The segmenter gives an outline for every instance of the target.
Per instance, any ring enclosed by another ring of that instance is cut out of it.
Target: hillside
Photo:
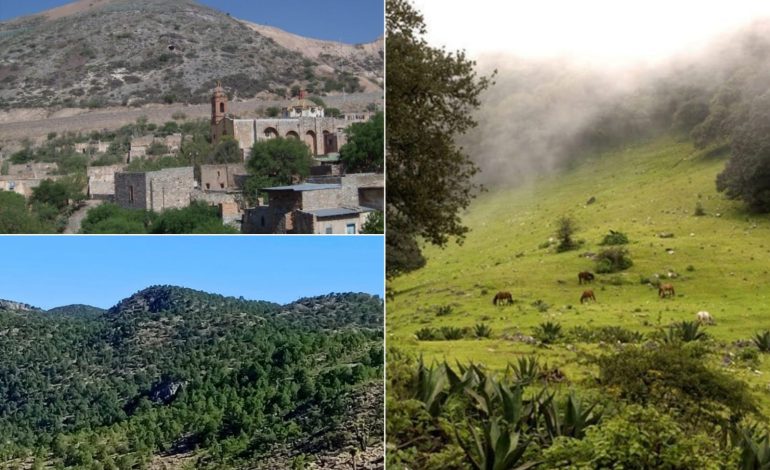
[[[111,105],[138,106],[147,103],[206,103],[215,81],[221,80],[226,89],[233,90],[235,99],[248,99],[257,96],[282,97],[291,86],[298,85],[319,93],[361,89],[371,90],[382,84],[382,41],[370,45],[352,46],[313,41],[322,52],[313,58],[273,38],[293,36],[271,28],[270,35],[256,25],[251,25],[190,0],[81,0],[53,10],[0,23],[0,108],[61,107],[101,107]]]
[[[480,196],[462,218],[471,230],[461,247],[452,243],[444,250],[426,247],[427,267],[393,281],[394,298],[388,305],[388,344],[410,353],[425,355],[426,360],[475,361],[499,371],[526,354],[535,354],[563,372],[571,385],[596,375],[596,368],[585,363],[585,355],[614,350],[606,341],[581,339],[576,327],[618,326],[647,335],[659,332],[675,322],[695,320],[696,311],[710,311],[716,324],[704,328],[713,341],[708,363],[748,383],[767,414],[770,410],[770,357],[764,353],[755,358],[748,349],[749,340],[761,330],[770,329],[770,219],[747,213],[739,202],[729,201],[716,192],[714,179],[724,166],[725,150],[695,150],[692,145],[669,138],[660,138],[592,157],[556,175],[543,177],[514,189],[494,189]],[[578,285],[577,272],[596,270],[596,263],[585,255],[601,251],[600,241],[611,229],[627,234],[633,267],[615,274],[599,274],[591,287]],[[419,341],[415,335],[420,329],[447,326],[471,328],[483,322],[492,328],[491,339],[468,338],[452,341]],[[575,237],[586,242],[579,250],[556,253],[548,238],[554,237],[558,217],[572,216],[579,226]],[[560,323],[566,336],[550,348],[528,343],[538,325],[547,321]],[[676,286],[676,298],[659,299],[655,276]],[[492,299],[498,291],[511,291],[515,303],[510,307],[493,306]],[[597,302],[580,305],[580,296],[585,288],[593,288]],[[706,214],[697,218],[693,212],[699,201]]]
[[[311,315],[291,315],[295,307],[218,295],[174,286],[152,286],[124,299],[101,315],[85,315],[85,306],[69,306],[58,311],[73,314],[52,315],[48,312],[0,310],[0,462],[31,465],[45,462],[70,468],[91,468],[92,461],[121,468],[175,468],[185,462],[200,468],[285,468],[301,461],[310,466],[336,461],[338,468],[354,468],[349,449],[358,448],[357,465],[378,468],[382,454],[382,328],[361,327],[357,318],[370,318],[370,312],[382,300],[365,294],[334,294],[297,301],[314,312],[361,311],[318,330]],[[371,318],[382,325],[382,310]]]

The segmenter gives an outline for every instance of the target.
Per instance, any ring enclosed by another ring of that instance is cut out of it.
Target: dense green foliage
[[[454,142],[453,138],[476,126],[471,111],[479,105],[479,94],[490,85],[489,79],[475,75],[474,62],[467,59],[463,52],[453,53],[429,46],[424,38],[425,28],[422,16],[405,0],[388,0],[386,4],[387,50],[388,63],[386,84],[388,101],[387,138],[388,167],[387,176],[388,199],[387,204],[387,272],[392,276],[423,265],[416,241],[418,237],[437,245],[445,245],[451,237],[462,237],[467,230],[460,221],[459,212],[469,205],[475,187],[471,179],[478,169]]]
[[[160,214],[149,211],[126,209],[111,203],[101,205],[90,210],[81,225],[81,233],[88,234],[112,234],[116,233],[139,234],[147,233],[162,234],[195,234],[236,233],[236,229],[223,225],[219,217],[217,208],[201,202],[195,202],[185,208],[169,209]]]
[[[251,157],[246,164],[251,175],[244,190],[248,198],[254,199],[260,189],[272,186],[292,184],[295,177],[303,178],[309,175],[312,162],[310,151],[307,145],[297,139],[279,137],[263,141],[259,141],[254,144]]]
[[[26,201],[24,197],[13,192],[0,191],[0,233],[5,234],[32,233],[50,233],[55,231],[55,227],[38,213],[37,211],[27,207]]]
[[[152,454],[197,449],[197,468],[239,468],[270,455],[282,469],[294,454],[342,450],[360,440],[363,445],[381,440],[381,403],[373,410],[350,415],[351,402],[369,385],[381,389],[382,363],[382,300],[365,294],[333,294],[283,306],[222,296],[170,286],[155,286],[134,294],[104,313],[74,306],[54,312],[26,311],[0,311],[0,331],[13,332],[0,338],[0,462],[37,454],[59,468],[145,468]],[[352,314],[338,317],[342,310]],[[318,315],[305,313],[317,309]]]
[[[370,213],[366,221],[362,227],[361,232],[363,234],[384,234],[384,213],[381,211],[375,211]]]
[[[384,129],[384,116],[382,112],[378,112],[369,121],[362,123],[355,123],[346,129],[347,141],[340,149],[340,160],[344,163],[347,173],[377,172],[381,173],[384,169],[384,143],[383,139]]]

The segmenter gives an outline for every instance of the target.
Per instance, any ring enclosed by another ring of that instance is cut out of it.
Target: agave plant
[[[440,330],[443,336],[447,340],[455,340],[462,339],[465,335],[465,330],[461,328],[448,326],[443,326]]]
[[[740,463],[739,470],[763,470],[770,469],[770,434],[767,432],[762,433],[758,431],[757,427],[742,428],[738,429],[738,444],[741,450]]]
[[[437,339],[437,333],[435,329],[429,327],[425,327],[418,330],[415,334],[416,338],[421,341],[428,341]]]
[[[765,331],[757,334],[753,340],[754,343],[761,352],[770,353],[770,331]]]
[[[549,442],[552,442],[555,437],[563,436],[581,439],[585,436],[585,431],[587,427],[598,424],[602,417],[602,413],[594,411],[595,404],[588,407],[585,407],[580,399],[571,391],[564,406],[563,414],[560,412],[556,403],[553,399],[553,395],[546,401],[541,404],[541,413],[544,419]]]
[[[693,321],[681,321],[683,322],[676,323],[670,326],[664,337],[664,341],[668,343],[675,343],[680,341],[684,342],[688,342],[707,339],[707,335],[704,331],[700,330],[700,323]]]
[[[422,402],[427,412],[434,418],[439,416],[448,397],[446,389],[448,379],[444,368],[433,364],[426,366],[421,356],[418,365],[418,371],[415,380],[415,387],[416,389],[415,398]]]
[[[468,427],[473,438],[473,442],[465,442],[456,430],[456,436],[459,444],[466,454],[473,468],[477,470],[524,470],[535,467],[540,462],[532,462],[522,463],[523,457],[528,445],[527,441],[522,439],[519,433],[510,429],[500,417],[494,417],[483,422],[480,434],[473,425]]]
[[[538,377],[540,373],[540,366],[536,357],[533,356],[518,357],[517,364],[509,366],[513,372],[513,374],[517,381],[524,384],[528,384],[534,382]]]
[[[480,323],[475,325],[474,332],[475,337],[480,338],[490,338],[492,330],[490,326],[484,323]]]
[[[562,328],[560,324],[548,321],[540,324],[535,331],[535,337],[545,344],[550,344],[556,342],[562,335]]]

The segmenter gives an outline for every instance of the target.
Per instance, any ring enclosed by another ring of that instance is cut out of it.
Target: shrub
[[[436,316],[446,316],[451,314],[454,308],[450,305],[445,305],[437,307],[436,312]]]
[[[565,216],[557,220],[557,225],[556,238],[558,242],[556,249],[557,252],[562,252],[572,250],[579,247],[579,243],[572,238],[577,230],[577,227],[574,219]]]
[[[604,237],[600,245],[616,245],[627,244],[629,241],[627,235],[621,232],[613,231],[615,230],[610,230],[608,234],[604,236]]]
[[[538,312],[543,313],[547,312],[550,307],[550,305],[545,302],[541,299],[538,299],[532,303],[532,306],[536,308]]]
[[[466,330],[462,328],[447,326],[443,326],[445,327],[441,327],[440,331],[445,340],[458,340],[463,338],[466,334]]]
[[[478,338],[489,338],[492,331],[489,325],[483,323],[475,324],[474,331],[474,336]]]
[[[619,326],[604,326],[596,328],[578,326],[573,328],[568,332],[567,336],[577,341],[594,342],[621,343],[625,344],[632,343],[637,343],[644,340],[644,334],[640,332],[629,330]]]
[[[555,342],[562,337],[562,329],[561,325],[557,323],[553,323],[549,321],[540,324],[535,330],[535,338],[545,344],[551,344]]]
[[[679,341],[684,342],[703,340],[707,339],[707,335],[704,331],[700,330],[700,323],[695,321],[681,321],[683,322],[676,323],[670,326],[664,337],[664,341],[670,343],[674,343]]]
[[[695,206],[694,213],[695,216],[703,216],[705,215],[705,211],[700,201],[697,201]]]
[[[757,410],[754,400],[745,383],[730,376],[710,369],[687,348],[675,344],[653,349],[638,347],[629,347],[612,354],[598,358],[600,384],[623,400],[644,405],[651,404],[662,409],[675,411],[678,415],[695,423],[704,418],[714,423],[722,423],[726,413],[740,416]]]
[[[722,466],[727,465],[725,452],[713,443],[713,437],[704,433],[694,434],[680,425],[668,415],[661,413],[654,408],[635,405],[624,408],[619,415],[606,419],[601,424],[587,428],[583,440],[559,436],[551,446],[544,451],[543,468],[614,468],[635,469],[658,468],[694,469],[719,468],[718,461]]]
[[[438,332],[433,328],[428,327],[424,327],[416,332],[415,335],[419,341],[428,341],[440,339]]]
[[[633,265],[632,261],[628,256],[628,251],[623,248],[609,248],[601,251],[596,257],[596,267],[595,269],[597,273],[613,273],[627,269]]]
[[[516,364],[509,365],[517,381],[525,384],[534,382],[540,376],[540,366],[536,357],[534,356],[519,357]]]
[[[770,353],[770,331],[765,331],[757,334],[753,340],[754,343],[761,352],[766,353]]]

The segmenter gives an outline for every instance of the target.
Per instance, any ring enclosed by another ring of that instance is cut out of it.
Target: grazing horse
[[[500,291],[494,296],[493,303],[495,306],[499,303],[500,305],[511,304],[513,303],[513,299],[511,293],[506,291]]]
[[[669,297],[673,297],[675,296],[675,292],[674,288],[672,284],[661,284],[659,287],[659,296],[660,298]]]
[[[713,325],[715,323],[714,322],[713,318],[709,312],[705,311],[699,311],[696,315],[696,319],[698,323],[703,324]]]
[[[593,273],[585,271],[578,274],[579,284],[583,284],[583,282],[589,283],[593,281],[595,277]]]
[[[592,300],[596,303],[596,299],[593,290],[584,290],[580,298],[581,305],[582,304],[588,300]]]

